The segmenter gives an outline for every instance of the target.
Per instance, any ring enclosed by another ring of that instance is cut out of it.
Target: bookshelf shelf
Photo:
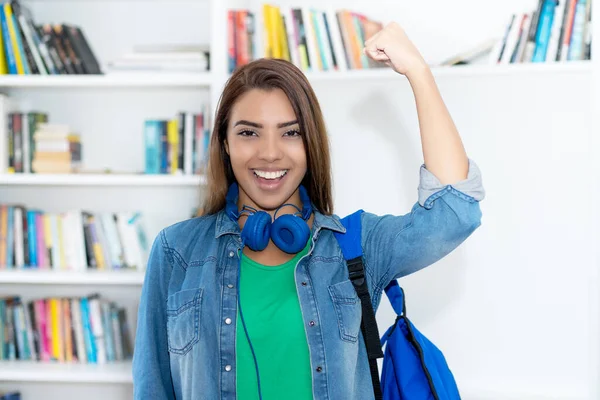
[[[117,88],[121,87],[150,88],[172,87],[191,88],[210,88],[214,82],[213,75],[209,72],[194,74],[153,74],[149,73],[100,75],[54,75],[50,76],[32,75],[25,76],[7,75],[0,76],[0,88]],[[590,61],[575,61],[560,63],[537,63],[498,65],[470,65],[446,67],[436,66],[432,67],[433,74],[438,77],[469,76],[491,76],[508,74],[572,72],[591,71],[592,66]],[[391,69],[378,69],[355,70],[324,72],[305,72],[311,82],[347,80],[367,80],[395,78],[396,74]]]
[[[132,383],[132,375],[131,371],[132,365],[130,361],[109,363],[101,365],[95,364],[59,363],[44,363],[32,361],[26,361],[19,360],[15,361],[0,361],[0,381],[41,382],[59,382],[82,383],[110,383],[125,384]]]
[[[472,76],[487,75],[491,76],[506,75],[520,75],[544,73],[552,74],[590,72],[592,71],[592,65],[591,61],[570,61],[566,62],[530,63],[523,63],[500,65],[477,64],[471,65],[463,65],[448,67],[437,66],[432,68],[434,75],[439,77],[448,76]]]
[[[81,284],[90,285],[141,285],[144,280],[144,271],[104,271],[98,270],[76,271],[62,271],[31,269],[25,269],[13,270],[0,268],[0,284],[58,284],[77,285]]]
[[[569,74],[573,73],[592,72],[592,63],[589,61],[572,61],[568,62],[542,63],[530,63],[499,65],[482,64],[451,66],[432,66],[431,69],[435,77],[485,77],[487,76],[494,77],[502,75],[519,75],[548,73],[555,74],[565,73]],[[349,70],[343,71],[319,72],[307,72],[305,73],[310,82],[315,82],[346,80],[357,82],[363,80],[377,80],[396,79],[400,76],[392,70],[388,68],[380,69]]]
[[[101,75],[6,75],[0,76],[0,88],[95,88],[142,87],[140,88],[170,87],[197,88],[209,88],[213,81],[212,74],[208,72],[202,73],[189,73],[185,74],[177,73],[125,73]]]
[[[195,186],[206,183],[205,177],[200,175],[180,175],[122,174],[38,174],[16,173],[14,174],[0,174],[0,186],[7,185],[72,186],[126,186],[130,187],[135,186]]]

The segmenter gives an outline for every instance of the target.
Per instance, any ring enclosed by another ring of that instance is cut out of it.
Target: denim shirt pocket
[[[347,280],[331,285],[328,288],[336,314],[340,333],[342,340],[353,343],[357,341],[359,336],[362,314],[361,302],[351,281]]]
[[[202,288],[183,290],[169,295],[167,299],[167,328],[168,348],[169,352],[182,355],[186,355],[199,340],[199,328],[203,290]]]

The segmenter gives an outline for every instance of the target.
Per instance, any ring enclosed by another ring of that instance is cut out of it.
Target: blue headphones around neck
[[[307,222],[312,212],[312,207],[306,189],[300,184],[299,192],[302,203],[302,210],[290,203],[283,204],[276,210],[273,222],[268,212],[256,210],[252,207],[245,205],[239,211],[237,203],[239,191],[238,183],[234,182],[229,188],[226,198],[226,213],[235,223],[244,214],[248,215],[247,219],[241,234],[242,242],[255,251],[265,250],[270,238],[278,248],[287,253],[294,254],[302,250],[310,237],[310,229]],[[287,214],[277,217],[277,212],[285,206],[291,206],[299,210],[292,214]]]

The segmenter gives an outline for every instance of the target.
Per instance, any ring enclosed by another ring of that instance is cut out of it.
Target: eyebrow
[[[234,125],[234,127],[240,125],[244,125],[251,126],[257,128],[263,128],[263,125],[255,122],[253,122],[246,120],[238,120]],[[291,121],[285,122],[277,124],[277,128],[281,128],[291,126],[297,124],[298,124],[298,120],[293,120]]]

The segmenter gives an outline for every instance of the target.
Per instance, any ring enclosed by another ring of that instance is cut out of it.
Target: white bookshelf
[[[206,183],[205,177],[200,175],[142,174],[38,174],[16,173],[14,174],[0,174],[0,185],[57,186],[124,186],[128,187],[155,186],[159,187],[166,186],[170,187],[175,186],[198,186]]]
[[[103,364],[94,364],[62,363],[57,362],[53,363],[42,363],[30,361],[17,361],[0,361],[0,382],[12,381],[33,383],[37,382],[68,383],[88,383],[121,384],[132,382],[131,367],[131,362],[119,362]]]
[[[90,269],[83,271],[57,270],[33,269],[9,269],[6,267],[0,267],[0,284],[10,284],[75,285],[113,285],[117,286],[126,285],[135,286],[144,284],[145,271],[129,270],[94,270]]]

